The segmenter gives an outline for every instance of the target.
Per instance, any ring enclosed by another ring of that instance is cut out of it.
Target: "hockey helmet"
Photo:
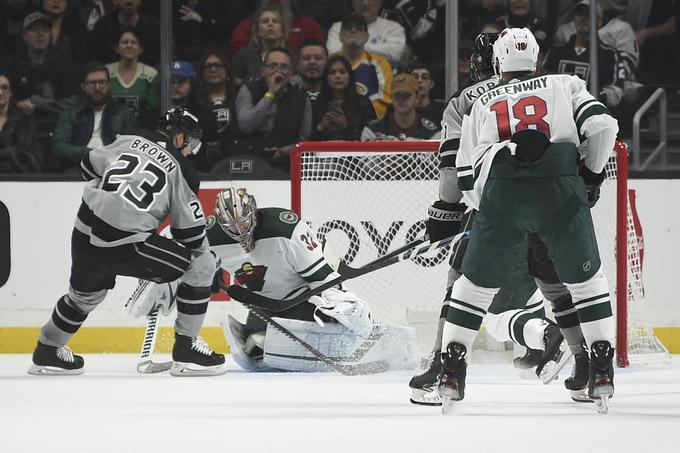
[[[197,118],[186,109],[178,107],[174,107],[162,115],[158,123],[158,129],[165,132],[172,137],[178,133],[182,132],[185,137],[185,145],[190,147],[192,154],[196,154],[199,150],[201,146],[202,130]]]
[[[231,187],[222,191],[217,194],[215,205],[215,213],[217,222],[226,234],[233,239],[239,242],[246,252],[250,252],[254,247],[254,233],[256,225],[257,215],[257,207],[255,198],[242,188],[238,189]]]
[[[494,45],[494,55],[497,60],[500,72],[505,73],[509,72],[530,71],[535,71],[539,50],[539,46],[532,32],[526,28],[506,28],[500,33],[498,38]]]
[[[472,80],[476,82],[482,80],[485,75],[489,75],[494,73],[494,55],[493,46],[498,37],[498,33],[481,33],[476,37],[472,48],[472,52],[470,58],[470,76]]]

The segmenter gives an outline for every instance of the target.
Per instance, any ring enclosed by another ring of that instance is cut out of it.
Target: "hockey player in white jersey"
[[[496,296],[484,319],[487,332],[499,342],[512,341],[527,348],[527,354],[514,360],[516,368],[536,368],[536,374],[548,383],[570,356],[561,349],[563,337],[557,328],[546,320],[543,300],[530,273],[523,244],[518,244],[516,256],[502,289]],[[439,198],[429,210],[428,233],[432,241],[458,233],[461,223],[464,230],[470,229],[474,214],[461,199],[462,195],[458,185],[455,161],[459,146],[461,126],[464,116],[478,97],[499,84],[500,78],[494,75],[493,62],[493,46],[498,34],[494,33],[482,33],[475,38],[470,61],[470,74],[475,84],[454,95],[447,105],[442,122],[442,138],[439,151],[440,157],[440,175]],[[430,366],[424,373],[413,377],[409,383],[412,404],[441,405],[436,389],[442,369],[440,354],[443,325],[448,314],[452,285],[460,275],[460,268],[467,244],[466,236],[454,246],[444,302],[442,309]]]
[[[284,299],[293,297],[305,290],[316,287],[339,276],[324,259],[321,245],[309,225],[290,210],[271,207],[258,209],[254,197],[242,189],[229,188],[217,194],[214,215],[208,218],[207,234],[211,249],[221,258],[221,266],[229,272],[234,282],[269,298]],[[387,362],[392,369],[406,369],[415,366],[415,334],[411,329],[372,323],[368,304],[347,289],[333,287],[282,313],[271,313],[275,320],[303,340],[330,357],[354,357],[357,362],[381,360]],[[248,370],[274,369],[292,371],[327,371],[327,366],[310,355],[307,351],[249,313],[244,324],[229,315],[223,324],[232,355],[239,365]],[[357,356],[357,351],[364,354],[363,358]]]
[[[584,181],[597,185],[614,144],[618,126],[605,107],[588,93],[584,81],[569,75],[534,75],[538,51],[536,40],[528,29],[504,29],[495,45],[495,53],[501,72],[501,84],[479,97],[463,122],[460,150],[458,154],[459,184],[469,202],[478,212],[462,266],[463,274],[453,285],[451,304],[443,333],[442,346],[443,373],[439,386],[439,394],[446,406],[464,398],[467,354],[478,331],[485,313],[502,283],[512,258],[510,244],[521,242],[530,234],[537,234],[545,244],[558,274],[571,294],[590,355],[588,388],[590,397],[599,401],[604,409],[613,391],[613,345],[614,327],[607,281],[602,270]],[[471,185],[466,186],[460,172],[462,162],[468,163]],[[578,158],[584,158],[579,178]]]
[[[197,119],[184,109],[174,108],[163,115],[155,132],[139,131],[134,135],[121,135],[110,145],[94,149],[83,157],[81,164],[83,176],[87,181],[71,238],[72,260],[69,292],[58,300],[50,319],[41,330],[29,373],[39,375],[83,373],[84,360],[65,346],[89,315],[104,299],[108,291],[114,287],[117,276],[129,276],[156,282],[180,281],[177,291],[177,313],[171,373],[176,376],[224,374],[224,356],[213,352],[198,335],[207,309],[216,263],[208,248],[203,211],[197,196],[200,181],[197,173],[187,162],[185,157],[198,151],[202,134]],[[170,215],[173,240],[157,235],[156,228]]]

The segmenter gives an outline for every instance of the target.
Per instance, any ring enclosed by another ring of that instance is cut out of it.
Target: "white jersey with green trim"
[[[496,153],[508,143],[514,132],[525,129],[536,129],[545,133],[552,143],[572,143],[577,146],[588,168],[595,173],[601,172],[612,151],[619,125],[603,104],[599,102],[587,91],[585,82],[576,76],[556,74],[538,76],[529,75],[502,82],[496,87],[482,94],[474,103],[469,115],[464,118],[459,151],[456,160],[459,187],[463,193],[463,200],[467,205],[478,209],[482,191]]]
[[[212,215],[207,218],[207,234],[211,249],[222,259],[222,267],[230,273],[233,284],[240,284],[250,290],[271,298],[280,299],[292,298],[304,290],[315,287],[338,276],[324,258],[320,241],[306,222],[300,220],[294,212],[280,208],[259,208],[257,216],[257,225],[255,231],[255,245],[252,251],[246,252],[237,241],[228,236]]]

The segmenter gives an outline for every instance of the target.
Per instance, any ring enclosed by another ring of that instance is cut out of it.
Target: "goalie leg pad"
[[[256,359],[250,356],[247,352],[247,341],[250,336],[252,344],[255,339],[254,335],[259,332],[254,332],[249,335],[246,331],[246,326],[238,321],[229,314],[222,321],[221,326],[231,353],[233,359],[244,370],[253,372],[260,371],[272,371],[263,362],[261,359]]]
[[[405,369],[414,369],[417,365],[415,358],[417,354],[415,332],[413,328],[394,325],[374,324],[371,333],[366,337],[360,336],[340,324],[327,324],[323,327],[313,322],[279,318],[274,318],[274,320],[319,351],[344,363],[368,363],[374,361],[387,361],[390,370]],[[329,368],[301,346],[293,342],[275,329],[268,329],[266,333],[263,362],[268,366],[282,370],[291,371],[310,372],[329,371]]]

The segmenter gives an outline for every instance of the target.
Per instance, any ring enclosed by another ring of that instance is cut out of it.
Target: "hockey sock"
[[[442,339],[443,331],[447,316],[448,312],[448,305],[444,305],[442,308],[439,319],[438,324],[437,332],[433,349],[433,352],[439,352],[442,347]],[[444,303],[448,303],[448,298]]]
[[[565,294],[557,298],[552,302],[553,308],[552,310],[557,324],[566,340],[571,352],[575,354],[583,353],[583,345],[585,341],[581,328],[578,314],[572,302],[571,294]]]
[[[48,346],[59,347],[64,346],[77,331],[80,327],[87,317],[87,314],[83,313],[72,305],[67,295],[59,299],[53,310],[50,320],[42,327],[39,337],[39,342]]]
[[[175,323],[175,332],[192,338],[198,336],[206,313],[210,296],[210,287],[194,287],[190,286],[185,283],[180,283],[177,290],[177,317]]]
[[[565,283],[569,291],[572,295],[574,307],[576,308],[586,344],[590,346],[594,341],[605,340],[613,344],[614,340],[614,322],[606,277],[600,268],[595,275],[585,282],[579,283]]]
[[[444,326],[442,337],[442,349],[453,341],[462,344],[471,352],[472,345],[481,325],[486,312],[499,288],[485,288],[477,286],[463,275],[454,285],[447,315],[447,321]]]

